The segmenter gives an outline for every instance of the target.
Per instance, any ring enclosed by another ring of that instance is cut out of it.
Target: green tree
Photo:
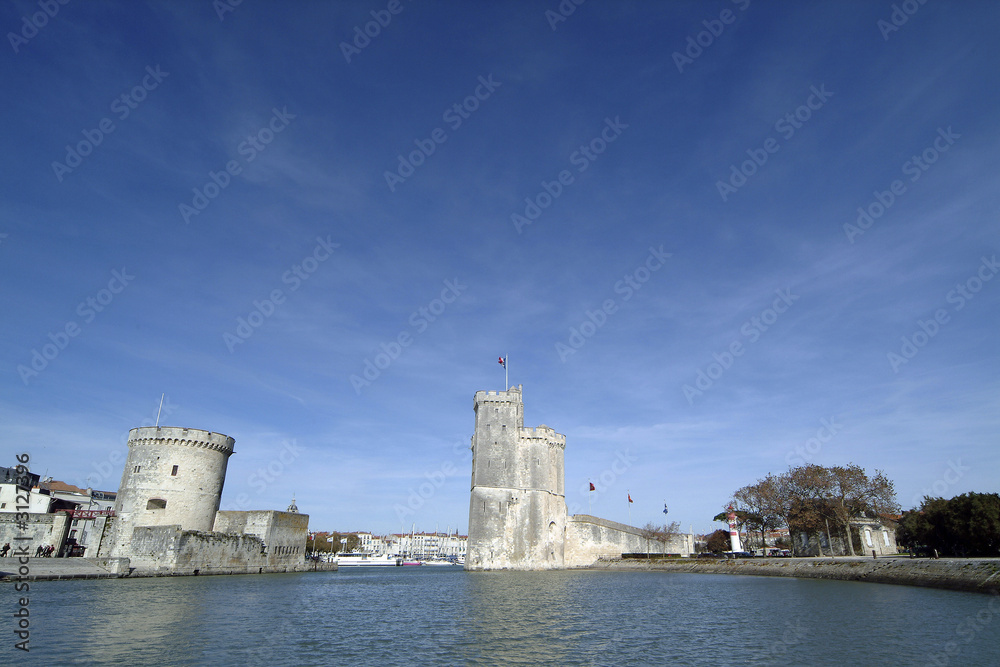
[[[897,543],[914,553],[920,553],[929,549],[928,544],[931,526],[926,513],[923,509],[914,509],[903,512],[898,525],[897,534]],[[925,497],[921,507],[925,507],[932,499]]]
[[[937,550],[941,555],[963,557],[1000,555],[1000,494],[968,493],[949,499],[924,497],[920,508],[903,513],[897,538],[900,543],[915,551]]]
[[[358,547],[360,543],[356,534],[323,531],[310,534],[307,541],[307,549],[314,552],[323,553],[344,551],[349,552]],[[341,542],[342,539],[347,539],[346,543]]]

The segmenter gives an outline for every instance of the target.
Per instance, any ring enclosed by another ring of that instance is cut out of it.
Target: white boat
[[[457,565],[457,563],[444,559],[431,559],[427,560],[420,561],[422,565],[431,566],[446,566]]]
[[[401,565],[401,560],[389,554],[377,554],[370,552],[342,552],[336,554],[333,561],[337,563],[339,567],[358,566],[396,566]]]

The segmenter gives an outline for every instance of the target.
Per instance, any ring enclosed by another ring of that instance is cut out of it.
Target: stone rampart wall
[[[304,561],[304,546],[308,523],[308,515],[270,511],[222,512],[215,525],[221,532],[184,531],[178,525],[168,526],[135,527],[128,552],[132,567],[144,574],[207,574],[293,570]]]
[[[304,555],[308,529],[308,515],[296,513],[270,510],[259,510],[255,511],[219,511],[216,517],[215,531],[222,533],[251,535],[260,538],[266,547],[268,565],[275,566],[301,561]]]
[[[618,557],[625,553],[663,553],[688,555],[693,551],[690,536],[683,534],[674,536],[665,544],[654,539],[647,539],[639,528],[588,515],[575,515],[569,517],[566,526],[565,567],[587,567],[601,558]]]
[[[269,528],[266,544],[267,548],[267,564],[274,566],[303,561],[308,530],[308,515],[295,513],[275,511],[266,511]]]
[[[255,571],[267,565],[260,538],[244,535],[230,535],[219,533],[181,530],[179,526],[136,527],[133,532],[129,557],[133,568],[143,573],[164,574],[216,573],[235,571]]]
[[[32,557],[38,546],[53,545],[57,550],[61,548],[66,537],[69,521],[67,513],[47,514],[30,514],[22,521],[15,520],[16,513],[0,513],[0,547],[9,542],[11,546],[10,556],[14,550],[18,550],[22,547],[27,546]],[[27,540],[18,539],[26,536],[31,538]],[[22,530],[21,526],[27,529]]]
[[[183,531],[180,540],[175,569],[181,571],[189,571],[200,570],[208,572],[216,569],[225,570],[244,568],[255,569],[268,565],[262,540],[256,536],[244,535],[231,535],[209,532]]]

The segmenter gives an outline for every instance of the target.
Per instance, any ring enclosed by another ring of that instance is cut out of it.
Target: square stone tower
[[[480,391],[475,394],[475,430],[472,440],[473,453],[468,545],[465,568],[471,570],[513,569],[518,570],[558,569],[564,567],[564,546],[567,516],[564,486],[564,464],[565,436],[543,425],[536,428],[523,428],[522,390],[519,385],[506,391],[494,392]]]

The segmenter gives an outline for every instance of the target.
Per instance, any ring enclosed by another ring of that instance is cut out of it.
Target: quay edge
[[[130,567],[129,558],[40,558],[30,557],[27,565],[29,573],[21,576],[18,571],[18,558],[0,558],[0,581],[8,582],[19,581],[41,581],[83,579],[135,578],[169,576],[249,575],[306,572],[320,572],[337,571],[337,564],[309,561],[298,563],[259,567],[221,567],[188,569],[182,568],[142,569]]]
[[[726,560],[704,559],[603,559],[584,569],[630,571],[663,571],[692,573],[813,578],[904,585],[1000,595],[1000,558],[981,558],[913,559],[902,556],[876,559],[856,557],[818,558],[769,558]]]

